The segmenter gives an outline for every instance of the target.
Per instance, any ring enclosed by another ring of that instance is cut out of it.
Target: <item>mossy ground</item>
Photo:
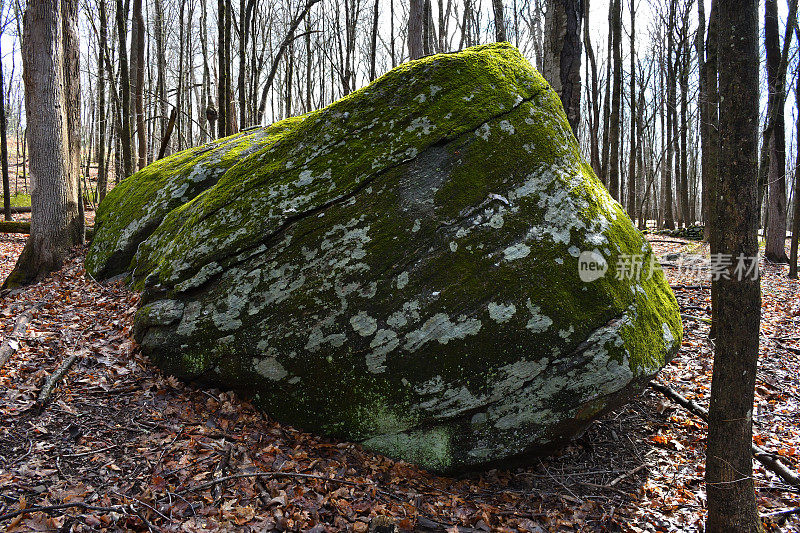
[[[513,47],[501,43],[408,63],[326,109],[261,130],[257,148],[242,148],[252,139],[244,134],[173,158],[132,177],[128,188],[151,188],[130,198],[122,192],[103,203],[100,240],[91,267],[99,271],[128,270],[145,294],[137,317],[136,336],[145,351],[167,370],[185,377],[200,377],[245,391],[274,416],[303,427],[359,441],[388,454],[413,460],[435,470],[451,470],[528,452],[533,448],[565,439],[662,367],[681,341],[676,303],[658,268],[648,277],[617,279],[613,267],[623,256],[640,255],[647,265],[652,253],[646,242],[582,160],[556,95]],[[184,195],[172,193],[159,205],[157,223],[135,234],[121,225],[156,196],[158,187],[177,189],[215,148],[214,179]],[[581,250],[597,250],[612,267],[607,276],[590,283],[579,281],[578,256]],[[126,231],[128,265],[109,263]]]

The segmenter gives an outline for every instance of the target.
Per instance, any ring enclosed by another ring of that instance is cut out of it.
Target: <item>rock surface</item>
[[[557,95],[511,45],[495,44],[407,63],[327,108],[173,155],[144,169],[114,188],[99,208],[96,234],[86,262],[88,272],[102,279],[126,272],[144,293],[134,329],[143,351],[165,370],[185,379],[201,378],[244,392],[274,418],[306,429],[363,443],[365,447],[442,472],[472,468],[557,446],[581,431],[593,419],[637,393],[679,347],[682,333],[676,302],[645,240],[581,158]],[[581,251],[591,251],[608,263],[607,275],[585,283],[578,274]],[[643,274],[630,277],[616,267],[631,259],[644,263]]]

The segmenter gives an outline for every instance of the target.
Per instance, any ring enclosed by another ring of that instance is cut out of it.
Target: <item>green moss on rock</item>
[[[649,245],[583,161],[557,96],[512,46],[498,43],[407,63],[327,108],[174,156],[125,180],[123,190],[103,202],[87,270],[105,276],[127,272],[144,292],[134,331],[145,352],[167,371],[186,378],[200,378],[245,392],[277,419],[312,430],[364,443],[368,447],[442,472],[470,468],[551,448],[568,440],[599,415],[637,393],[678,349],[682,333],[677,305],[658,265],[629,279],[617,268],[633,255],[649,266],[653,257]],[[610,265],[607,275],[589,283],[580,281],[578,263],[581,251],[595,251]]]

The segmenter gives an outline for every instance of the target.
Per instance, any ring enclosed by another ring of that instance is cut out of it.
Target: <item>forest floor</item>
[[[234,394],[184,384],[164,375],[141,355],[131,337],[131,324],[139,297],[120,284],[101,285],[86,277],[82,265],[85,249],[77,249],[68,264],[46,281],[0,298],[0,339],[7,340],[19,314],[30,310],[33,317],[16,353],[0,370],[0,526],[12,531],[215,531],[367,531],[374,516],[393,516],[400,530],[455,531],[702,531],[706,512],[704,485],[705,423],[649,388],[629,404],[593,423],[583,436],[554,456],[543,458],[524,468],[491,471],[455,478],[435,476],[408,464],[365,451],[358,445],[322,438],[277,423]],[[786,278],[787,266],[762,263],[763,311],[760,363],[756,392],[755,441],[796,471],[800,465],[800,285]],[[711,299],[708,285],[673,265],[664,268],[684,313],[685,337],[682,350],[656,380],[707,406],[713,353],[707,338]],[[770,531],[800,531],[799,514],[779,514],[800,506],[800,495],[756,462],[755,477],[759,507]],[[0,278],[7,276],[24,243],[24,236],[0,235]],[[70,356],[78,356],[48,404],[35,405],[45,380]],[[709,252],[697,242],[651,238],[658,254]]]

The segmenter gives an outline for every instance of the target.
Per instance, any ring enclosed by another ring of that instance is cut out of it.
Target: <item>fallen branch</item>
[[[666,239],[646,239],[651,243],[666,243],[679,244],[684,245],[691,244],[691,242],[680,241],[676,240]]]
[[[681,284],[677,285],[670,285],[670,288],[674,290],[688,290],[705,289],[710,288],[710,286],[698,285],[686,285]]]
[[[223,477],[228,466],[232,452],[232,447],[227,447],[227,448],[223,456],[217,464],[213,471],[213,478],[217,480]],[[221,484],[215,484],[212,490],[213,500],[217,505],[222,499],[222,489]]]
[[[123,514],[129,514],[138,515],[129,511],[126,506],[113,506],[107,507],[90,505],[83,502],[71,502],[67,503],[45,506],[37,506],[29,507],[1,515],[0,516],[0,522],[2,521],[37,512],[45,512],[70,508],[80,508],[89,511],[116,512]]]
[[[34,404],[34,409],[41,409],[50,399],[57,385],[63,378],[75,361],[79,358],[79,354],[74,354],[69,357],[49,376],[41,390],[37,399]]]
[[[184,494],[191,491],[195,491],[205,489],[230,480],[249,478],[261,478],[280,477],[319,480],[344,485],[362,488],[369,487],[375,487],[374,483],[358,483],[352,481],[310,474],[291,472],[285,472],[271,471],[269,472],[257,472],[239,473],[221,477],[182,490],[177,494]]]
[[[786,483],[796,488],[800,488],[800,477],[781,462],[776,455],[768,452],[754,444],[751,444],[751,450],[754,458],[758,460],[764,467],[771,471],[779,477]],[[704,408],[692,400],[686,398],[679,393],[667,386],[659,383],[651,382],[650,387],[677,403],[707,423],[708,421],[708,411]]]
[[[9,337],[7,337],[0,348],[0,367],[1,369],[4,365],[19,348],[19,344],[26,332],[28,323],[32,320],[33,310],[40,306],[35,306],[18,316],[13,330]]]
[[[785,518],[791,515],[796,514],[800,514],[800,507],[796,507],[788,509],[762,514],[761,518],[775,517],[780,518]]]
[[[709,324],[713,321],[709,318],[701,317],[684,313],[681,313],[681,317],[685,319],[689,319],[704,322]]]

